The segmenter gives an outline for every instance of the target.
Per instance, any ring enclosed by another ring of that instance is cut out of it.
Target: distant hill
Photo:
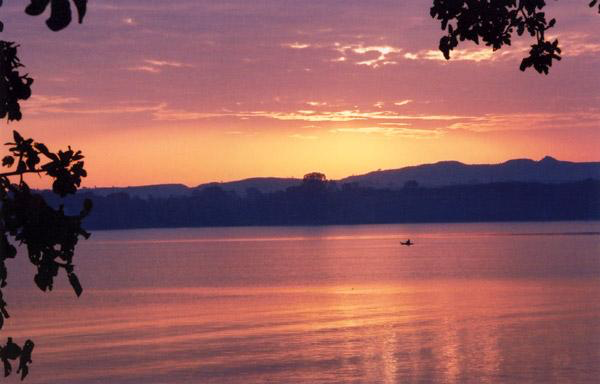
[[[538,161],[527,159],[517,159],[498,164],[484,164],[470,165],[455,161],[447,161],[430,164],[373,172],[363,175],[349,177],[339,181],[339,183],[357,183],[363,187],[399,189],[404,187],[406,182],[415,181],[421,186],[432,187],[458,185],[468,185],[504,182],[525,182],[558,183],[570,182],[588,179],[600,179],[600,162],[579,163],[557,160],[548,156]]]
[[[600,180],[600,162],[577,163],[557,160],[548,156],[538,161],[527,159],[510,160],[500,164],[478,164],[470,165],[455,161],[445,161],[436,163],[372,172],[362,175],[348,177],[337,181],[338,185],[349,183],[355,183],[363,187],[398,190],[403,188],[407,182],[413,181],[424,187],[434,187],[485,184],[503,182],[563,183],[591,179]],[[115,193],[126,193],[130,196],[146,199],[151,196],[155,198],[186,197],[207,188],[216,186],[228,191],[233,191],[244,197],[249,190],[253,190],[268,193],[285,190],[290,187],[300,185],[303,180],[292,178],[260,177],[221,183],[207,183],[191,188],[181,184],[169,184],[127,187],[97,188],[83,189],[103,197]]]
[[[292,178],[283,178],[265,177],[263,178],[252,178],[236,181],[220,183],[209,183],[200,185],[193,190],[201,190],[210,186],[217,186],[228,191],[233,191],[240,195],[246,195],[246,192],[250,189],[254,189],[264,193],[268,193],[285,190],[289,187],[300,185],[303,180]]]
[[[149,198],[151,196],[155,198],[164,198],[180,196],[187,196],[191,195],[191,189],[183,184],[160,184],[156,185],[139,186],[123,187],[112,187],[90,188],[82,188],[80,192],[92,192],[96,195],[105,196],[116,193],[125,193],[132,197],[137,197],[145,199]]]

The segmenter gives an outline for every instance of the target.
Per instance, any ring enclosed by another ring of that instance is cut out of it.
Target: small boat
[[[409,239],[405,242],[402,242],[401,240],[400,244],[406,246],[410,246],[414,245],[414,242],[410,242],[412,241]]]

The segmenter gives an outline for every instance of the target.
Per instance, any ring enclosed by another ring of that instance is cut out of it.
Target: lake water
[[[537,383],[597,383],[600,379],[600,223],[596,222],[549,223],[445,224],[302,227],[178,229],[99,231],[79,246],[76,263],[85,291],[78,300],[61,275],[55,291],[46,295],[33,288],[33,268],[24,260],[9,260],[9,285],[4,291],[11,315],[1,333],[21,343],[30,337],[36,344],[28,383],[493,383],[506,382]],[[417,244],[412,247],[400,246],[399,241],[409,238]]]

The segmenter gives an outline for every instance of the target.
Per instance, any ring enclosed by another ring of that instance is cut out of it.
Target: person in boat
[[[409,238],[406,242],[402,242],[402,241],[400,242],[402,246],[403,245],[410,246],[414,244]]]

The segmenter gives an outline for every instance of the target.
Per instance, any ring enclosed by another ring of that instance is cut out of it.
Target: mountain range
[[[600,162],[575,162],[563,161],[547,156],[538,161],[527,159],[516,159],[497,164],[466,164],[456,161],[447,161],[389,170],[380,170],[361,175],[352,176],[334,181],[340,185],[352,183],[361,187],[398,190],[408,185],[427,187],[435,187],[485,184],[503,182],[564,183],[590,179],[600,180]],[[123,192],[132,197],[149,198],[161,198],[181,196],[189,196],[208,187],[217,186],[227,191],[233,191],[243,197],[250,190],[268,193],[283,190],[302,183],[302,179],[291,178],[261,177],[228,182],[202,184],[196,187],[188,187],[182,184],[166,184],[142,186],[99,188],[85,188],[84,190],[100,196]]]

